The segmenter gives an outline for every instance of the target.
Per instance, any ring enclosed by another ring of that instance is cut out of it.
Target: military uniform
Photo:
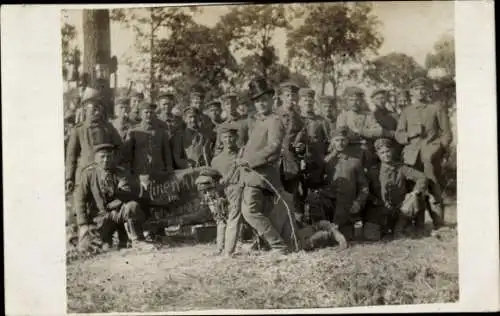
[[[186,129],[175,134],[172,138],[172,148],[174,164],[177,169],[184,169],[193,167],[206,166],[210,164],[212,158],[211,151],[213,144],[209,135],[207,136],[206,132],[200,128],[195,129],[186,126]],[[200,114],[199,110],[193,107],[185,109],[185,113],[194,112],[196,116]]]
[[[426,179],[424,174],[409,166],[396,161],[392,161],[388,163],[382,162],[378,165],[371,168],[368,172],[368,177],[370,181],[370,192],[369,205],[366,210],[365,215],[365,238],[369,240],[379,240],[384,232],[384,230],[393,229],[396,236],[400,235],[403,231],[410,218],[401,212],[401,208],[412,184],[413,191],[418,193],[418,197],[413,202],[418,203],[421,197],[420,194],[425,192],[426,188]],[[375,142],[376,149],[383,147],[393,149],[393,143],[388,139],[380,139]],[[416,204],[412,207],[417,211],[420,221],[419,225],[423,227],[424,214],[419,209],[421,205]]]
[[[431,203],[427,201],[429,210],[435,226],[437,227],[443,225],[444,221],[444,208],[442,198],[442,188],[443,178],[441,166],[444,153],[452,140],[452,136],[448,117],[445,109],[438,104],[433,103],[429,104],[419,102],[405,108],[402,112],[400,117],[395,135],[397,141],[401,144],[405,146],[402,153],[403,161],[407,164],[414,167],[419,170],[424,172],[429,181],[430,191],[434,199],[435,203]],[[416,80],[412,86],[424,85],[424,83],[420,80]]]
[[[128,118],[122,118],[124,119],[117,118],[113,120],[111,120],[111,123],[115,129],[116,129],[122,140],[123,142],[126,138],[127,134],[130,129],[132,125]]]
[[[259,236],[263,237],[272,249],[283,251],[287,248],[283,239],[266,215],[269,215],[273,207],[273,187],[279,191],[282,187],[280,179],[278,166],[282,143],[284,135],[284,127],[280,117],[272,113],[264,116],[260,115],[255,115],[255,121],[252,125],[248,141],[244,149],[242,156],[242,160],[247,162],[250,169],[241,168],[240,181],[244,186],[243,190],[241,211],[244,218],[257,232]],[[268,87],[267,82],[263,79],[250,81],[249,90],[254,100],[265,94],[274,92]]]
[[[130,167],[131,172],[135,175],[150,174],[157,172],[169,172],[173,170],[172,154],[169,141],[169,135],[166,130],[153,122],[153,124],[148,126],[144,123],[139,124],[130,130],[125,141],[123,153],[124,160]]]
[[[117,167],[107,170],[102,169],[96,164],[91,164],[83,170],[80,182],[75,193],[75,206],[77,218],[77,223],[79,227],[79,244],[80,248],[87,248],[91,242],[89,239],[92,232],[97,232],[97,237],[103,242],[111,245],[113,233],[122,225],[126,224],[128,228],[129,238],[133,241],[145,240],[142,229],[142,224],[144,220],[144,215],[139,205],[134,199],[135,197],[131,189],[129,174],[123,168]],[[102,146],[113,146],[106,144]],[[90,228],[95,226],[95,230]]]
[[[323,117],[323,128],[329,140],[331,135],[337,128],[336,124],[337,116],[337,109],[335,100],[333,96],[324,95],[321,96],[319,101],[322,109],[323,114],[322,119]]]

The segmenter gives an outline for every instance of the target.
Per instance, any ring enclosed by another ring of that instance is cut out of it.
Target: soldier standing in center
[[[110,121],[120,135],[123,141],[124,141],[129,130],[131,126],[131,123],[129,119],[130,107],[129,101],[131,101],[127,98],[123,97],[124,98],[119,98],[116,102],[114,113],[115,113],[115,118]]]
[[[394,136],[399,118],[399,114],[395,111],[391,111],[388,107],[389,99],[389,91],[382,89],[376,89],[371,95],[372,102],[375,107],[374,115],[375,120],[386,130],[391,132],[387,134],[392,134],[394,138]],[[394,141],[395,149],[394,147],[395,160],[399,159],[400,152],[402,148]]]
[[[243,185],[241,211],[244,219],[267,243],[273,252],[287,253],[287,245],[267,216],[272,212],[274,195],[273,190],[283,190],[279,175],[279,160],[284,134],[284,127],[281,118],[272,112],[272,97],[274,92],[263,77],[249,82],[250,97],[255,103],[257,113],[254,117],[255,121],[252,125],[248,142],[236,164],[241,167],[240,180]]]
[[[319,98],[320,107],[322,111],[323,117],[323,124],[325,132],[329,139],[331,135],[336,129],[336,122],[338,113],[336,101],[333,96],[324,95]]]
[[[189,107],[184,110],[184,120],[186,124],[186,128],[182,131],[175,134],[172,139],[172,148],[174,165],[176,169],[183,169],[200,167],[209,165],[211,161],[211,149],[213,145],[208,134],[200,128],[200,109],[193,107]]]
[[[296,195],[297,201],[298,211],[303,212],[304,204],[309,189],[314,189],[318,188],[323,184],[324,164],[324,160],[327,153],[327,147],[328,137],[323,127],[323,121],[320,116],[315,114],[314,107],[315,91],[310,88],[303,88],[299,90],[300,97],[299,104],[301,112],[301,116],[304,123],[303,129],[299,132],[294,141],[295,148],[300,148],[304,157],[300,173],[301,177],[299,189],[300,195]]]
[[[212,121],[208,115],[204,113],[203,105],[204,95],[200,88],[195,87],[197,88],[193,88],[193,90],[190,94],[189,101],[190,107],[198,109],[199,113],[200,127],[204,132],[209,132],[214,130],[215,126],[212,122]]]
[[[299,181],[299,163],[295,154],[294,141],[298,134],[304,128],[304,123],[299,113],[298,106],[298,95],[299,87],[290,82],[286,82],[280,85],[282,106],[280,108],[278,112],[284,126],[285,132],[281,153],[280,171],[282,182],[286,191],[293,194],[297,192]]]

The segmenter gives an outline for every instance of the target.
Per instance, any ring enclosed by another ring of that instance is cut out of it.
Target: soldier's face
[[[93,103],[89,103],[86,108],[86,116],[91,122],[95,122],[100,120],[103,116],[103,111],[101,106],[97,104]]]
[[[200,108],[201,104],[201,98],[198,96],[192,96],[190,100],[191,106],[196,108]]]
[[[269,94],[264,94],[255,100],[255,106],[256,110],[259,114],[263,114],[266,115],[271,112],[273,101],[272,96]]]
[[[132,97],[130,101],[131,107],[137,107],[140,101],[140,99],[136,97]]]
[[[247,116],[249,111],[247,106],[244,104],[240,104],[237,109],[238,113],[242,116]]]
[[[346,100],[347,106],[348,109],[357,110],[360,108],[361,101],[361,97],[356,94],[352,94],[348,96]]]
[[[337,114],[336,106],[332,104],[327,103],[324,103],[323,105],[322,103],[322,107],[324,110],[325,117],[326,116],[330,118],[334,118],[338,115]]]
[[[390,148],[384,147],[382,147],[377,150],[377,155],[382,162],[388,162],[392,161],[393,155],[392,151]]]
[[[128,116],[130,112],[130,107],[126,104],[117,104],[115,108],[115,114],[118,118],[122,118]]]
[[[340,152],[344,151],[348,144],[348,141],[346,137],[340,136],[338,136],[332,139],[332,140],[334,147],[336,151]]]
[[[153,120],[156,114],[154,110],[148,108],[141,110],[141,120],[142,120],[147,123],[151,123]]]
[[[385,95],[381,93],[375,95],[372,99],[373,104],[378,108],[380,109],[385,107],[386,102],[387,104],[387,99]]]
[[[185,122],[188,127],[193,128],[198,128],[199,126],[198,117],[193,113],[187,113],[185,117]]]
[[[284,109],[289,111],[291,110],[297,105],[298,101],[298,94],[288,89],[287,89],[282,92],[281,99],[282,105]]]
[[[413,88],[412,87],[411,93],[413,101],[421,101],[425,99],[426,97],[426,91],[424,87],[422,86],[417,86]]]
[[[227,132],[222,135],[222,140],[225,148],[229,148],[232,149],[236,148],[237,140],[237,134],[234,132]]]
[[[208,114],[212,120],[216,120],[219,119],[222,113],[221,109],[219,107],[215,107],[213,106],[208,109]]]
[[[174,103],[174,101],[172,97],[165,97],[160,99],[159,99],[158,103],[160,108],[164,108],[168,110],[170,112],[173,107]]]
[[[95,161],[97,165],[101,168],[105,170],[109,170],[113,166],[114,160],[114,153],[111,151],[100,151],[95,154]]]
[[[300,107],[302,112],[305,113],[313,113],[314,111],[314,99],[312,96],[308,95],[304,96],[302,96],[300,100]]]

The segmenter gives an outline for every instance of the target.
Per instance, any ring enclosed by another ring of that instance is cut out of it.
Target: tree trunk
[[[327,62],[325,61],[323,61],[322,73],[321,84],[321,95],[323,95],[325,94],[325,90],[327,79],[327,70],[328,72],[327,66]]]
[[[110,19],[108,10],[83,10],[83,32],[84,42],[83,69],[89,76],[91,86],[102,91],[104,100],[104,105],[108,114],[112,114],[113,110],[113,94],[110,88],[109,81],[109,66],[111,57],[110,32]],[[99,79],[96,77],[95,66],[98,64],[102,65],[105,69],[103,78]]]
[[[151,102],[153,99],[154,101],[155,94],[154,96],[155,86],[155,71],[153,62],[154,52],[154,25],[153,12],[151,9],[151,15],[150,36],[150,72],[149,76],[150,84],[150,89],[149,93]]]

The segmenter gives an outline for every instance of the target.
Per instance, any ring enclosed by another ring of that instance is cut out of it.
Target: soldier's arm
[[[133,130],[129,130],[126,135],[124,143],[121,150],[120,165],[122,165],[125,169],[130,170],[131,170],[133,161],[133,156],[135,141],[134,133]]]
[[[445,109],[441,105],[439,108],[438,106],[437,118],[439,126],[440,132],[440,137],[441,143],[444,147],[448,147],[452,140],[452,136],[449,117],[448,116]]]
[[[210,220],[212,219],[211,213],[208,206],[203,204],[202,204],[197,212],[180,216],[178,220],[180,225],[185,225],[200,224],[205,223]]]
[[[76,167],[78,158],[80,154],[81,150],[81,146],[77,128],[75,126],[71,131],[71,133],[68,141],[66,157],[66,168],[65,181],[74,181]]]
[[[402,145],[405,145],[409,143],[409,138],[407,130],[407,120],[406,113],[407,112],[403,111],[400,116],[395,133],[395,137],[396,141]]]
[[[344,128],[348,128],[345,112],[344,110],[340,112],[337,118],[336,124],[336,128],[339,129]]]
[[[409,166],[405,165],[404,164],[401,168],[402,173],[405,179],[409,180],[415,183],[415,185],[413,191],[416,192],[423,192],[426,190],[427,184],[427,179],[425,175],[421,172]]]
[[[255,168],[277,160],[281,152],[281,148],[283,140],[284,134],[284,127],[280,118],[275,116],[273,119],[268,121],[268,132],[267,145],[258,152],[253,153],[250,157],[248,163],[251,168]]]
[[[75,194],[75,211],[77,219],[77,225],[79,226],[84,225],[88,225],[92,224],[92,220],[89,216],[89,214],[87,211],[87,205],[89,201],[92,197],[90,187],[90,173],[84,171],[81,176],[80,183],[77,187]]]
[[[169,172],[173,171],[173,157],[169,139],[170,139],[169,133],[166,131],[163,132],[162,143],[162,149],[163,161],[165,165],[165,169],[168,173]]]
[[[183,159],[182,156],[183,149],[182,142],[182,134],[178,133],[172,138],[172,140],[173,160],[176,166],[181,169],[186,169],[190,167],[190,165],[187,159]]]
[[[122,140],[122,138],[116,128],[110,123],[109,123],[111,134],[112,143],[116,146],[117,160],[119,165],[121,165],[125,164],[123,155],[124,153],[124,143]]]

